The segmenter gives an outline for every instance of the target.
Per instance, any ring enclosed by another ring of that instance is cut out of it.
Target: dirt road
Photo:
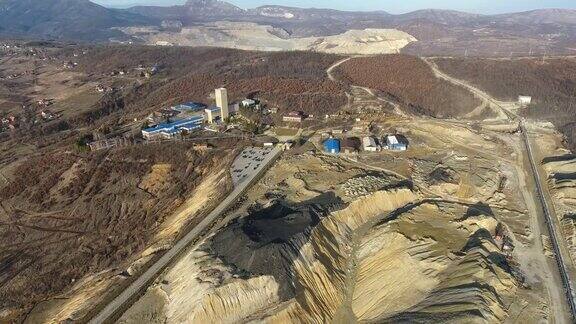
[[[423,59],[432,69],[437,77],[445,80],[453,84],[463,87],[472,93],[477,97],[483,101],[489,106],[495,108],[494,110],[498,115],[498,119],[507,119],[514,120],[519,116],[511,110],[517,109],[517,104],[514,102],[508,102],[500,101],[494,98],[485,92],[470,84],[462,80],[457,79],[441,71],[433,61],[424,57]]]
[[[536,190],[538,201],[542,207],[542,211],[548,231],[554,254],[555,260],[559,269],[566,296],[572,315],[572,321],[576,320],[576,299],[569,269],[570,265],[570,258],[564,243],[562,234],[558,233],[559,224],[553,220],[557,219],[553,213],[544,191],[544,187],[541,182],[537,164],[535,159],[530,141],[529,134],[524,124],[524,121],[521,122],[522,135],[532,172],[535,180]]]
[[[355,85],[351,85],[351,87],[356,89],[360,89],[364,91],[377,100],[385,103],[390,105],[394,107],[394,112],[399,115],[403,117],[408,117],[408,114],[404,112],[401,108],[400,104],[391,100],[381,97],[375,94],[373,90],[369,88]],[[334,75],[333,73],[335,69],[344,63],[358,56],[352,56],[341,60],[335,63],[326,70],[327,75],[330,80],[335,82],[339,81]],[[365,55],[361,57],[366,57]]]

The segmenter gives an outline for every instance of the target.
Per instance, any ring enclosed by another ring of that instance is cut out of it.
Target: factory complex
[[[142,130],[142,137],[147,140],[168,139],[181,134],[184,131],[190,131],[200,129],[206,124],[216,124],[228,119],[231,115],[239,111],[239,104],[229,105],[227,90],[224,88],[215,89],[216,106],[210,107],[201,103],[190,102],[176,105],[168,109],[163,109],[155,113],[148,117],[148,123],[153,125]]]
[[[173,122],[162,123],[157,125],[153,127],[142,130],[142,135],[144,138],[149,140],[158,138],[159,137],[164,138],[168,138],[179,134],[183,131],[190,131],[201,128],[203,124],[204,120],[204,116],[197,116]]]

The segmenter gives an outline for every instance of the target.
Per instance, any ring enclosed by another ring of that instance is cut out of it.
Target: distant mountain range
[[[4,37],[26,37],[92,41],[105,40],[115,36],[122,36],[120,32],[111,30],[111,27],[121,26],[155,24],[154,19],[122,10],[109,9],[86,0],[0,0],[0,35]]]
[[[491,50],[494,45],[488,41],[502,40],[497,49],[503,51],[544,51],[569,53],[576,42],[576,10],[564,9],[547,9],[518,13],[495,15],[482,15],[446,10],[422,10],[399,15],[393,15],[383,11],[367,12],[348,12],[329,9],[308,9],[279,6],[264,6],[253,9],[243,9],[223,1],[213,0],[190,0],[183,5],[165,7],[153,6],[138,6],[125,9],[109,9],[86,0],[0,0],[0,36],[9,37],[13,36],[91,41],[103,41],[113,38],[121,39],[128,37],[112,27],[141,26],[177,26],[182,27],[219,21],[251,22],[283,29],[288,37],[326,36],[340,34],[352,29],[379,28],[396,28],[414,36],[420,41],[407,49],[422,54],[430,54],[436,51],[465,51],[469,49],[479,51],[488,44]]]

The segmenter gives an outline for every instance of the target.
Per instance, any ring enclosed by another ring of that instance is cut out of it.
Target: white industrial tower
[[[227,91],[225,88],[220,88],[215,90],[216,106],[221,109],[221,117],[222,121],[226,120],[229,116],[229,109]]]

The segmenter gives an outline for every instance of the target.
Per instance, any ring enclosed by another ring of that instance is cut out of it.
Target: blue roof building
[[[340,153],[341,147],[340,140],[332,138],[326,140],[323,144],[325,152],[333,154],[337,154]]]
[[[204,116],[197,116],[169,123],[162,123],[157,125],[153,127],[142,130],[142,134],[145,139],[151,139],[160,136],[166,136],[170,137],[179,134],[184,130],[188,131],[201,128],[204,120]]]

